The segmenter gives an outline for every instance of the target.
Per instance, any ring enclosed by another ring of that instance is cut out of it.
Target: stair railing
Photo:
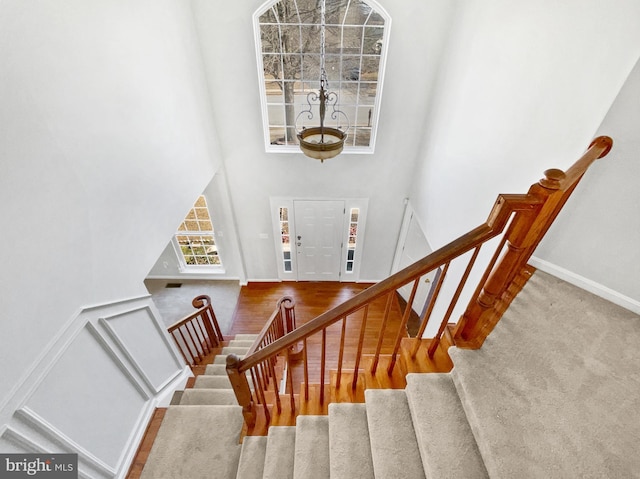
[[[211,298],[206,295],[200,295],[193,299],[192,304],[194,308],[198,308],[196,311],[173,324],[168,329],[169,334],[172,336],[185,361],[189,366],[193,367],[202,363],[205,358],[212,353],[213,349],[219,346],[223,340],[223,336],[219,327],[211,302]]]
[[[527,274],[525,268],[527,262],[575,189],[579,181],[594,161],[607,155],[613,146],[613,141],[610,137],[602,136],[593,140],[586,152],[565,172],[556,168],[544,171],[545,177],[530,188],[527,196],[539,199],[541,203],[537,215],[530,217],[519,217],[512,231],[502,239],[506,245],[502,256],[496,265],[498,251],[478,285],[466,310],[453,330],[455,346],[473,349],[479,348],[498,322],[506,307],[513,298],[511,292],[520,275]]]
[[[320,377],[320,403],[324,401],[326,357],[326,333],[329,326],[342,321],[341,337],[336,378],[338,388],[342,369],[346,321],[356,313],[362,316],[359,341],[353,367],[352,389],[356,390],[367,321],[369,305],[377,299],[386,298],[385,314],[377,334],[377,346],[371,362],[371,373],[375,374],[380,358],[383,339],[390,334],[395,336],[394,347],[387,366],[387,374],[391,375],[395,367],[402,339],[407,336],[406,329],[421,278],[440,267],[442,271],[421,317],[417,337],[421,338],[426,328],[452,262],[470,253],[465,270],[442,318],[437,333],[430,341],[427,354],[433,357],[444,334],[448,334],[457,347],[479,348],[527,277],[527,261],[589,166],[597,159],[605,156],[613,145],[609,137],[597,137],[581,158],[565,172],[555,169],[545,170],[545,178],[530,187],[528,194],[499,195],[486,222],[424,258],[383,280],[271,343],[246,355],[242,360],[236,357],[227,358],[227,371],[230,378],[245,378],[244,382],[232,380],[238,403],[242,406],[247,425],[252,428],[256,419],[256,403],[264,399],[257,391],[252,395],[245,375],[248,370],[253,376],[261,365],[282,353],[289,362],[288,351],[297,344],[303,343],[304,388],[302,392],[305,401],[309,396],[308,365],[306,355],[307,340],[318,334],[321,350]],[[483,244],[503,234],[462,316],[454,327],[448,325]],[[397,331],[388,331],[387,325],[392,303],[398,289],[412,283],[411,292]],[[415,357],[421,344],[417,341],[410,354]],[[291,388],[292,414],[295,409],[294,392]]]
[[[248,379],[246,372],[236,374],[237,370],[235,365],[239,358],[230,354],[227,358],[227,369],[231,383],[236,394],[240,393],[239,404],[262,404],[268,422],[270,416],[266,394],[271,390],[274,396],[276,407],[281,411],[281,401],[276,370],[277,360],[277,355],[269,357],[249,370]],[[251,347],[245,355],[250,356],[270,345],[296,328],[295,309],[295,302],[291,296],[284,296],[278,300],[276,307]],[[253,386],[253,395],[249,382],[249,377]],[[287,380],[291,381],[290,373]],[[289,349],[285,354],[289,355]]]

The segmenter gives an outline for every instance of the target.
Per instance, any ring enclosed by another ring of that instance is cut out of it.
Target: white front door
[[[342,249],[345,205],[344,201],[324,200],[311,201],[303,200],[294,200],[295,226],[295,236],[292,240],[295,246],[298,281],[339,281],[342,261]]]

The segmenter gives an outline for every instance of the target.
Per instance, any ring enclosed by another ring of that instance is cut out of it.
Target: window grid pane
[[[318,92],[320,76],[320,16],[316,0],[282,0],[273,4],[257,18],[259,30],[258,60],[262,71],[265,90],[263,99],[266,115],[263,119],[269,144],[290,146],[297,150],[296,130],[320,124],[318,113],[310,120],[299,114],[308,108],[307,92]],[[336,93],[339,99],[336,107],[345,112],[347,118],[338,119],[333,126],[344,127],[351,125],[347,146],[371,148],[374,136],[371,131],[377,129],[378,82],[382,80],[381,60],[387,30],[383,16],[363,0],[327,0],[325,69],[328,77],[328,91]],[[328,126],[331,107],[327,107],[326,122]],[[312,110],[317,110],[316,100],[312,99]],[[359,127],[367,127],[367,131],[355,132]]]
[[[205,197],[201,195],[195,202],[193,207],[187,214],[184,221],[179,226],[175,238],[179,246],[185,265],[190,266],[222,266],[215,241],[213,226]]]
[[[349,228],[348,245],[346,265],[345,271],[348,273],[352,273],[354,269],[355,263],[355,255],[357,243],[358,222],[359,218],[359,208],[350,208],[350,219]]]
[[[292,264],[291,253],[290,236],[288,214],[288,208],[284,207],[280,207],[279,210],[281,242],[281,248],[283,260],[283,266],[284,272],[292,272]]]

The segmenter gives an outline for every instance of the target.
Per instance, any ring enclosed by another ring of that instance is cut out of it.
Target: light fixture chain
[[[326,38],[325,34],[326,26],[326,0],[320,0],[320,89],[318,94],[311,92],[307,95],[308,108],[300,112],[296,120],[303,114],[308,115],[309,119],[313,119],[312,102],[319,101],[319,127],[303,128],[297,132],[300,143],[300,147],[304,154],[312,158],[318,159],[322,162],[326,159],[336,157],[343,149],[347,131],[340,128],[328,128],[324,126],[327,102],[332,102],[333,110],[331,116],[335,119],[340,115],[346,118],[346,113],[336,109],[337,95],[333,92],[328,92],[328,82],[325,68]]]
[[[321,27],[320,62],[321,79],[326,79],[325,60],[325,43],[326,39],[325,34],[325,24],[326,4],[326,0],[321,0]]]

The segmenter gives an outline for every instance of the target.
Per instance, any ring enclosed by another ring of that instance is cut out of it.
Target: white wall
[[[375,155],[342,155],[321,164],[300,154],[265,154],[263,145],[260,103],[252,15],[263,4],[262,0],[231,2],[194,0],[196,16],[213,104],[215,121],[219,128],[231,196],[249,280],[278,279],[269,206],[269,197],[328,198],[360,197],[370,199],[362,268],[360,280],[379,280],[389,274],[407,193],[422,127],[431,95],[432,80],[438,68],[444,38],[453,12],[451,2],[438,0],[423,2],[404,0],[381,2],[392,18],[390,43],[382,102],[378,141]]]
[[[144,413],[158,393],[137,376],[132,380],[122,372],[112,380],[139,391],[122,425],[114,422],[108,427],[117,429],[107,449],[79,431],[90,412],[99,416],[112,408],[111,397],[94,394],[65,419],[60,417],[61,409],[41,409],[48,396],[32,391],[60,391],[52,382],[61,378],[55,362],[66,360],[63,334],[70,326],[84,332],[91,319],[80,313],[89,305],[112,305],[148,294],[142,282],[183,214],[209,181],[220,162],[190,5],[180,0],[3,0],[0,5],[0,219],[4,231],[0,259],[0,338],[0,435],[13,434],[6,429],[15,409],[30,404],[51,424],[60,426],[74,446],[83,447],[116,470],[123,465],[120,454]],[[68,397],[71,404],[83,385],[78,369],[99,374],[111,366],[97,351],[83,345],[94,336],[81,333],[81,347],[69,349],[76,364],[64,381],[69,387],[55,399],[61,403]],[[159,336],[148,336],[149,346],[167,360],[159,370],[147,371],[153,385],[180,372],[180,365],[170,363],[173,349]],[[137,337],[157,320],[153,314],[142,319],[136,314],[116,320],[127,338]],[[51,378],[40,378],[44,367],[53,366]],[[96,419],[101,423],[111,416]]]
[[[445,54],[447,59],[438,80],[437,101],[426,124],[424,140],[424,153],[415,171],[411,199],[433,247],[438,248],[484,221],[498,193],[521,193],[541,177],[544,170],[553,167],[567,169],[586,149],[640,54],[640,2],[629,0],[607,2],[574,0],[566,1],[513,2],[506,0],[460,1]],[[590,275],[600,270],[594,281],[606,270],[613,274],[615,269],[603,254],[597,257]],[[619,181],[628,189],[630,180],[620,177]]]
[[[597,133],[612,135],[614,142],[614,147],[609,155],[595,163],[576,189],[571,199],[535,253],[534,265],[630,309],[640,314],[640,215],[637,208],[640,203],[640,189],[637,182],[640,177],[640,63],[638,61],[600,127]]]

